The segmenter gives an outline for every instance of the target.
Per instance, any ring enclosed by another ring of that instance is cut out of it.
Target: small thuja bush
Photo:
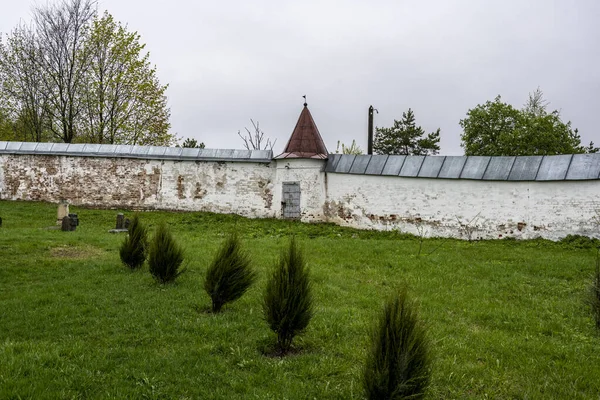
[[[430,367],[431,361],[428,341],[425,330],[419,319],[414,305],[407,298],[406,289],[390,298],[385,304],[375,328],[372,332],[371,344],[368,349],[367,358],[363,375],[363,385],[368,399],[423,399],[430,380]]]
[[[250,268],[251,260],[249,254],[241,248],[240,240],[236,234],[232,234],[227,238],[218,251],[207,271],[204,283],[204,288],[211,298],[212,302],[212,312],[216,313],[220,312],[223,305],[238,299],[245,293],[256,280],[256,273]]]
[[[277,352],[282,356],[290,350],[293,338],[307,327],[313,315],[313,300],[309,275],[302,252],[298,247],[294,238],[292,238],[288,248],[283,251],[267,283],[263,301],[263,310],[264,316],[271,330],[277,334]]]
[[[596,259],[596,267],[593,279],[591,290],[591,295],[590,302],[592,310],[593,315],[596,323],[596,327],[600,330],[600,247],[597,252]]]
[[[164,221],[158,227],[155,233],[152,241],[149,247],[148,262],[150,272],[156,280],[162,283],[166,283],[174,281],[181,273],[179,269],[183,261],[183,250],[175,241]]]
[[[146,259],[148,243],[147,234],[147,230],[140,221],[139,217],[136,213],[132,219],[129,228],[128,234],[121,245],[119,252],[121,261],[131,269],[136,269],[142,266]]]

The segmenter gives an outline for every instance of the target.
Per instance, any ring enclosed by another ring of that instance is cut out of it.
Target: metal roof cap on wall
[[[441,170],[442,165],[445,161],[445,156],[438,157],[434,156],[426,156],[418,174],[418,177],[427,178],[437,178]]]
[[[22,154],[68,156],[79,157],[106,157],[148,159],[188,160],[201,161],[248,162],[270,163],[273,158],[272,150],[250,150],[216,149],[183,148],[156,146],[122,145],[94,144],[85,144],[17,142],[0,141],[0,154]]]
[[[415,156],[393,155],[351,155],[331,154],[324,171],[330,173],[340,173],[391,176],[426,178],[488,180],[499,181],[549,181],[572,180],[600,180],[600,153],[589,154],[539,156]]]

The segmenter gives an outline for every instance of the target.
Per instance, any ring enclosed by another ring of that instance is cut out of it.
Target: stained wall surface
[[[35,155],[0,155],[0,199],[31,200],[55,202],[65,200],[74,205],[114,208],[196,210],[238,214],[249,217],[276,217],[272,204],[275,167],[270,163],[209,161],[185,161],[120,158]]]
[[[465,239],[514,237],[519,238],[533,238],[540,237],[557,240],[569,234],[577,234],[600,237],[600,181],[560,181],[546,182],[524,181],[515,182],[471,180],[451,180],[341,174],[327,174],[327,198],[324,209],[327,220],[339,224],[365,229],[389,230],[398,229],[404,232],[428,236],[453,237]]]

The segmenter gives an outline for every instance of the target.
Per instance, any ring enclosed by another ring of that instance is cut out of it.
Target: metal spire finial
[[[306,95],[301,96],[304,98],[304,107],[307,107],[306,96]]]

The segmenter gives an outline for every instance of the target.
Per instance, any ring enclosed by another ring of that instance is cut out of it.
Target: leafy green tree
[[[170,127],[169,118],[170,112],[166,105],[165,92],[168,86],[159,84],[156,74],[156,69],[150,65],[148,53],[143,54],[145,45],[140,44],[140,35],[136,32],[128,32],[122,24],[115,21],[106,11],[102,17],[93,19],[82,53],[89,54],[90,64],[85,77],[86,81],[84,117],[81,121],[83,136],[80,140],[96,143],[109,143],[167,145],[174,143],[174,136],[168,132]]]
[[[538,89],[529,96],[529,100],[521,110],[501,101],[501,97],[497,96],[493,102],[489,101],[468,111],[466,118],[460,121],[463,132],[460,143],[465,150],[465,155],[484,155],[488,156],[572,154],[598,151],[591,142],[588,147],[583,147],[577,129],[572,129],[571,122],[564,123],[561,119],[558,111],[547,112],[548,103],[544,100],[542,92]]]
[[[78,142],[153,145],[172,145],[176,137],[170,133],[170,112],[165,94],[167,86],[160,84],[137,33],[129,32],[108,13],[98,18],[95,0],[64,0],[56,3],[41,5],[33,9],[33,25],[19,25],[4,40],[0,40],[0,107],[8,112],[10,120],[15,122],[12,135],[15,140]]]
[[[14,124],[2,109],[0,107],[0,141],[9,141],[14,140],[14,132],[13,128]]]
[[[48,114],[48,99],[43,90],[44,77],[46,73],[37,62],[38,52],[38,46],[34,32],[31,28],[21,24],[15,28],[7,38],[5,42],[0,39],[0,107],[3,111],[4,118],[14,121],[9,135],[6,131],[2,136],[15,140],[40,142],[48,139],[46,126]]]
[[[376,128],[373,146],[373,151],[379,154],[402,155],[434,155],[438,153],[440,149],[439,145],[440,139],[440,129],[425,136],[425,133],[421,126],[416,126],[414,112],[409,108],[408,112],[404,112],[401,121],[394,120],[394,125],[390,128]]]

